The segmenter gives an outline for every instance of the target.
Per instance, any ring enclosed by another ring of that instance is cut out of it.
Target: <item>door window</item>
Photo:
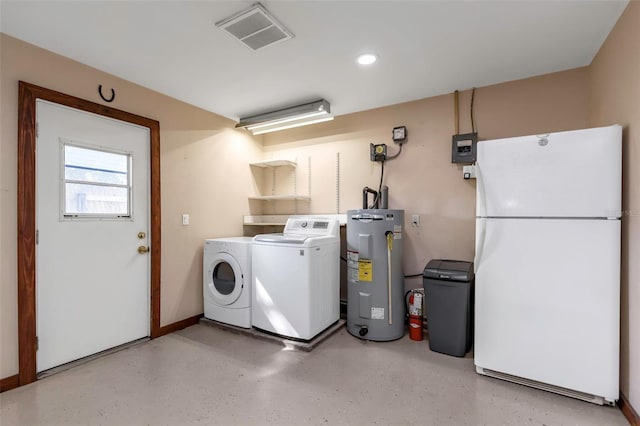
[[[61,193],[61,209],[63,219],[86,218],[103,219],[112,219],[131,218],[131,169],[132,159],[130,153],[115,152],[100,148],[82,146],[62,139],[61,143],[63,175]]]
[[[236,278],[232,267],[226,262],[222,262],[214,267],[212,279],[214,286],[219,293],[226,296],[232,293],[235,287]]]

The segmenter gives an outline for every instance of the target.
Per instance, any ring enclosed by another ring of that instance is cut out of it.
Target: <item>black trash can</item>
[[[474,272],[473,263],[453,260],[434,259],[428,262],[423,272],[423,285],[425,293],[425,307],[427,323],[429,347],[433,351],[463,358],[471,348],[473,327],[473,294]]]

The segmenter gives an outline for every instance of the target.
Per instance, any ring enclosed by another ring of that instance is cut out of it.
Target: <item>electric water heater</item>
[[[399,339],[404,335],[405,323],[404,283],[402,266],[404,210],[375,209],[348,210],[347,221],[347,262],[348,266],[347,329],[352,335],[365,339],[376,341],[385,341]]]

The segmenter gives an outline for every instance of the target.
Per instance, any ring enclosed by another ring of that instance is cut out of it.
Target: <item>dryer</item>
[[[251,253],[252,237],[230,237],[205,240],[203,258],[203,284],[204,316],[209,319],[223,323],[245,328],[251,328]]]
[[[339,289],[340,275],[339,270],[340,254],[339,223],[336,219],[316,218],[292,218],[288,219],[283,234],[264,234],[255,236],[252,248],[252,278],[253,282],[252,323],[256,328],[283,336],[304,340],[310,340],[334,323],[339,320]]]

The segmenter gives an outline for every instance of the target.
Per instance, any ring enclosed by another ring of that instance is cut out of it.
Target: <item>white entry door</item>
[[[144,252],[148,245],[150,181],[149,164],[150,140],[147,128],[44,101],[37,100],[36,185],[36,313],[38,348],[36,360],[38,372],[150,335],[150,255]]]

